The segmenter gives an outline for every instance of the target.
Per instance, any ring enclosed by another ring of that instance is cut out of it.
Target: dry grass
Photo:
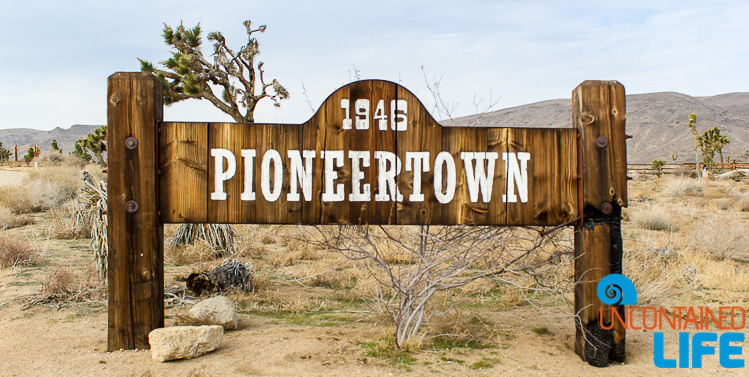
[[[92,238],[91,227],[84,223],[76,221],[76,202],[71,200],[62,204],[58,207],[51,210],[50,222],[45,223],[50,234],[59,239]]]
[[[648,208],[635,210],[628,212],[630,220],[637,224],[639,226],[645,229],[661,231],[666,230],[670,231],[675,229],[674,223],[668,215],[661,209],[656,207],[657,208]]]
[[[10,267],[35,266],[41,264],[42,258],[42,251],[28,243],[8,238],[6,236],[0,235],[0,264],[3,268]]]
[[[666,195],[675,198],[681,198],[687,196],[696,197],[705,196],[705,182],[688,178],[673,178],[666,182],[664,193]]]
[[[164,250],[164,258],[166,262],[177,266],[188,265],[207,262],[215,259],[213,250],[206,242],[201,240],[191,245],[181,245],[175,246],[171,245],[167,245]]]
[[[66,153],[60,153],[52,150],[48,150],[41,153],[39,157],[34,160],[39,163],[40,166],[53,166],[57,167],[58,166],[73,167],[79,169],[83,168],[88,162],[77,156]]]
[[[712,256],[719,259],[730,259],[742,261],[749,261],[749,233],[745,224],[741,226],[741,221],[735,217],[710,217],[698,224],[696,224],[690,232],[694,245],[698,250],[706,252]]]
[[[0,230],[10,229],[24,226],[29,225],[35,223],[34,218],[27,216],[14,214],[10,209],[4,206],[0,206]]]
[[[740,198],[739,201],[739,208],[744,212],[749,212],[749,194],[744,193]]]
[[[106,286],[103,281],[99,278],[97,270],[92,266],[81,271],[74,271],[70,269],[61,267],[57,267],[53,269],[47,274],[43,280],[39,298],[31,304],[47,303],[80,302],[86,302],[103,300],[106,295]]]
[[[57,167],[53,168],[42,168],[32,171],[25,177],[20,186],[8,186],[0,191],[0,204],[10,208],[15,214],[39,212],[59,207],[63,203],[76,197],[78,189],[82,186],[80,169],[71,167]]]

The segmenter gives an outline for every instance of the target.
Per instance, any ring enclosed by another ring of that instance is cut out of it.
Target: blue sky
[[[163,23],[193,25],[200,21],[205,34],[218,30],[226,36],[230,47],[238,49],[247,41],[241,21],[251,19],[256,25],[268,24],[267,32],[259,37],[267,78],[277,78],[292,94],[277,110],[269,100],[256,111],[257,122],[302,123],[313,114],[302,92],[302,82],[315,109],[333,90],[355,78],[354,65],[363,79],[376,78],[399,82],[417,95],[431,109],[433,100],[425,84],[441,77],[440,91],[444,100],[455,105],[454,116],[472,114],[481,100],[480,110],[492,99],[499,100],[494,110],[550,99],[569,98],[573,88],[586,79],[615,79],[624,84],[629,94],[669,91],[701,96],[749,90],[749,2],[745,1],[455,1],[275,1],[229,0],[213,3],[205,1],[3,1],[0,17],[0,128],[32,128],[44,130],[76,124],[104,124],[106,120],[106,77],[117,71],[139,71],[138,57],[158,62],[169,57],[161,36]],[[230,121],[228,117],[205,101],[187,101],[165,109],[165,120]]]

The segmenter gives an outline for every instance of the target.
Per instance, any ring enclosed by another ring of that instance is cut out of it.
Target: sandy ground
[[[20,184],[23,179],[28,175],[27,171],[16,168],[11,169],[9,168],[0,168],[0,186],[5,185],[13,185]]]

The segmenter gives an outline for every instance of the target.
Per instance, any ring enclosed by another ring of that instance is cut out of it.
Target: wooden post
[[[108,78],[108,123],[107,138],[109,158],[108,175],[108,235],[109,245],[108,268],[109,301],[108,322],[108,350],[149,348],[148,335],[155,328],[163,327],[164,321],[163,278],[163,227],[158,217],[159,199],[158,174],[159,152],[158,124],[163,120],[163,106],[162,83],[154,76],[147,73],[116,73]]]
[[[625,90],[620,83],[613,81],[586,81],[573,90],[573,124],[580,130],[583,167],[582,179],[584,222],[575,229],[575,289],[576,331],[575,350],[578,355],[593,366],[604,367],[608,365],[609,360],[623,362],[625,357],[625,330],[617,321],[613,329],[604,330],[599,322],[600,309],[606,322],[610,316],[610,310],[617,310],[624,319],[624,307],[603,305],[597,296],[597,283],[610,273],[622,273],[621,208],[627,206],[626,149],[625,136]]]
[[[15,161],[18,162],[18,147],[16,144],[14,150],[15,157]]]

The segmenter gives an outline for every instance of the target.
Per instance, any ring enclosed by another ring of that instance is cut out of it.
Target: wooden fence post
[[[163,261],[163,227],[158,216],[159,187],[158,168],[159,148],[158,125],[163,119],[163,106],[162,83],[154,76],[147,73],[116,73],[108,78],[108,127],[107,131],[108,165],[108,236],[109,244],[108,267],[109,304],[108,317],[108,350],[149,348],[148,335],[155,328],[163,327],[164,322]]]
[[[597,284],[605,276],[612,273],[622,273],[621,209],[627,206],[626,145],[625,125],[626,115],[624,86],[614,81],[585,81],[573,91],[573,124],[580,130],[583,167],[582,181],[584,217],[583,223],[575,228],[575,289],[576,331],[575,350],[578,355],[593,366],[604,367],[608,365],[609,360],[623,362],[625,357],[625,330],[617,321],[613,329],[604,330],[599,322],[599,310],[603,310],[605,322],[610,317],[610,310],[617,310],[624,319],[624,306],[606,306],[597,298]]]
[[[15,161],[18,162],[18,147],[16,144],[14,150],[15,154],[14,152],[15,157]]]

